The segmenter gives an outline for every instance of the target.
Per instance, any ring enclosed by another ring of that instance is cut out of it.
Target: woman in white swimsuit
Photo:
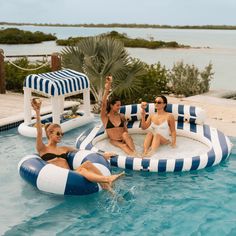
[[[176,146],[176,136],[175,121],[174,116],[170,113],[166,112],[167,100],[168,99],[164,96],[162,95],[155,98],[155,105],[157,112],[157,113],[148,116],[147,120],[145,120],[145,116],[146,114],[145,109],[147,105],[147,103],[146,102],[142,102],[141,107],[142,107],[141,116],[141,128],[144,129],[148,129],[149,131],[146,136],[144,141],[143,150],[143,156],[150,156],[155,153],[158,148],[161,144],[171,144],[172,148]]]

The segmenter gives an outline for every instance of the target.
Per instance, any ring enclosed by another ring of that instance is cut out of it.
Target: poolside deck
[[[24,120],[24,114],[23,110],[24,100],[23,94],[7,92],[6,94],[0,94],[0,127],[5,125]],[[50,99],[46,98],[42,98],[42,105],[41,114],[45,114],[51,112],[52,108]],[[66,101],[65,104],[65,108],[71,107],[76,104],[78,103],[74,101]]]
[[[217,91],[212,91],[210,92],[205,94],[193,96],[192,97],[182,98],[168,97],[168,101],[172,103],[176,103],[192,105],[201,107],[202,108],[206,111],[207,115],[206,124],[207,124],[218,129],[228,136],[236,137],[236,100],[220,98],[221,93]]]
[[[193,105],[198,106],[206,110],[207,114],[207,118],[206,123],[212,126],[217,128],[226,134],[226,135],[236,137],[236,100],[225,99],[218,97],[219,93],[212,91],[211,92],[201,95],[194,96],[186,98],[182,98],[168,97],[168,101],[171,103],[189,104]],[[23,94],[13,93],[9,92],[6,94],[0,94],[0,127],[7,124],[23,120]],[[51,107],[50,100],[45,98],[43,101],[42,113],[47,113],[51,111]],[[71,107],[77,103],[73,101],[65,101],[65,107]]]

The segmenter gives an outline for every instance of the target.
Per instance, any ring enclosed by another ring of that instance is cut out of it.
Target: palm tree
[[[130,96],[140,89],[141,84],[140,77],[145,74],[143,63],[138,60],[131,59],[126,50],[121,42],[115,39],[106,37],[89,37],[82,40],[75,46],[71,46],[65,47],[62,51],[62,65],[67,68],[73,69],[85,73],[89,77],[91,90],[97,104],[101,104],[104,89],[105,77],[110,74],[113,76],[113,85],[112,92],[119,96]]]

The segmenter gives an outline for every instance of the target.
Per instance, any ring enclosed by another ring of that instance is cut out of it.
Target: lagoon
[[[35,26],[8,26],[2,25],[1,28],[14,27],[25,30],[34,31],[41,31],[45,33],[51,33],[56,35],[60,39],[64,39],[69,37],[84,36],[92,36],[108,32],[114,30],[120,33],[126,33],[128,37],[137,38],[141,38],[168,41],[176,41],[181,44],[189,45],[194,48],[188,49],[184,48],[176,49],[155,49],[131,48],[127,48],[130,55],[139,59],[149,64],[157,63],[159,61],[168,68],[172,68],[173,64],[180,61],[189,64],[194,64],[200,69],[202,69],[210,63],[213,63],[214,78],[211,83],[211,90],[236,90],[236,72],[235,68],[236,62],[236,30],[202,30],[180,29],[157,29],[147,28],[143,29],[131,28],[97,28],[75,27]],[[24,45],[8,45],[0,44],[0,48],[2,48],[6,55],[47,54],[49,55],[53,52],[60,52],[63,47],[57,46],[55,42],[51,41],[38,44]]]

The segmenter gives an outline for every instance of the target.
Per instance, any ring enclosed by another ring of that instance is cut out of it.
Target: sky
[[[34,23],[59,23],[63,24],[104,23],[135,23],[140,24],[195,25],[236,25],[236,0],[83,0],[42,0],[38,1],[34,0],[0,0],[0,22]]]

